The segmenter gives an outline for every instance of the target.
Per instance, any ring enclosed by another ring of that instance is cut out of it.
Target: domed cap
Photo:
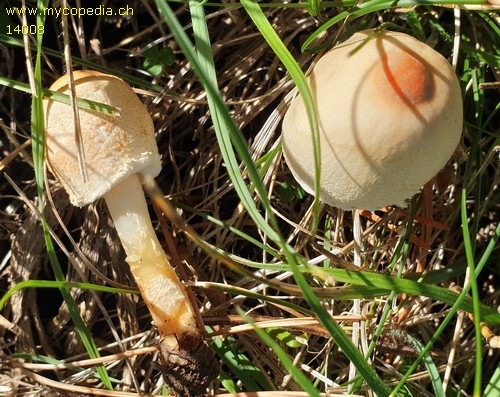
[[[118,109],[119,115],[111,115],[85,109],[79,109],[79,115],[88,180],[84,183],[78,162],[76,137],[71,106],[51,100],[45,100],[46,157],[51,170],[59,179],[68,193],[73,205],[82,206],[90,203],[102,196],[131,174],[140,173],[156,177],[161,169],[161,161],[156,142],[153,122],[148,111],[129,85],[120,78],[93,71],[74,71],[76,97],[110,105]],[[62,76],[49,89],[67,94],[69,90],[67,76]]]
[[[462,131],[463,115],[460,86],[457,78],[449,63],[431,47],[403,33],[366,31],[355,34],[348,40],[331,50],[317,62],[308,80],[316,102],[320,131],[321,159],[321,201],[345,209],[375,209],[394,204],[400,204],[414,194],[444,166],[458,145]],[[315,173],[311,131],[302,97],[296,96],[284,118],[282,137],[285,159],[294,176],[307,192],[313,194]]]

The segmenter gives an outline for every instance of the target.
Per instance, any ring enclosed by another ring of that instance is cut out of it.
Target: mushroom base
[[[164,365],[163,372],[164,379],[169,388],[170,394],[177,397],[198,397],[205,396],[207,387],[216,379],[219,373],[219,364],[215,357],[214,353],[205,340],[199,334],[186,334],[179,337],[171,336],[162,339],[160,343],[161,355],[161,359]]]

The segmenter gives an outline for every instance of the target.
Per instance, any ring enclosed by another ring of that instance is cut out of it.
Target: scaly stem
[[[161,337],[174,336],[179,339],[189,335],[199,335],[200,331],[197,327],[196,318],[185,289],[170,264],[159,242],[152,226],[145,198],[138,175],[134,174],[115,186],[110,192],[105,195],[105,199],[119,236],[127,256],[126,260],[130,266],[131,271],[141,292],[142,296],[150,311]]]

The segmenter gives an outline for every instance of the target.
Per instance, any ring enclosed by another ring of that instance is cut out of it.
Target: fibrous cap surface
[[[92,71],[74,71],[75,88],[77,97],[113,106],[118,110],[118,114],[111,115],[92,110],[80,109],[79,114],[85,164],[88,178],[84,181],[78,160],[75,126],[71,106],[51,100],[44,100],[47,162],[52,172],[56,175],[67,191],[73,205],[83,206],[92,202],[106,193],[115,185],[135,172],[155,176],[161,171],[161,161],[156,142],[153,122],[146,108],[129,85],[120,78]],[[63,75],[49,89],[69,95],[68,77]]]

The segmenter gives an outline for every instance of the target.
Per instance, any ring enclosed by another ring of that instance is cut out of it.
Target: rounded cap
[[[88,178],[84,184],[78,161],[76,137],[71,106],[51,100],[44,100],[45,113],[46,153],[48,165],[67,191],[73,205],[83,206],[98,199],[131,174],[138,173],[157,176],[161,169],[161,161],[156,142],[153,122],[146,108],[128,84],[118,77],[93,71],[74,71],[74,82],[77,97],[111,105],[119,110],[118,116],[80,108],[79,115],[85,161]],[[68,76],[61,76],[49,89],[68,94]]]
[[[463,120],[461,93],[458,79],[447,60],[427,45],[404,33],[386,32],[376,33],[371,29],[354,34],[349,40],[334,48],[318,61],[308,79],[316,104],[320,130],[321,160],[321,201],[345,209],[377,209],[388,205],[399,204],[414,194],[442,168],[452,155],[460,140]],[[306,191],[313,194],[315,173],[311,131],[302,97],[296,96],[284,118],[282,137],[285,159],[294,176]]]

